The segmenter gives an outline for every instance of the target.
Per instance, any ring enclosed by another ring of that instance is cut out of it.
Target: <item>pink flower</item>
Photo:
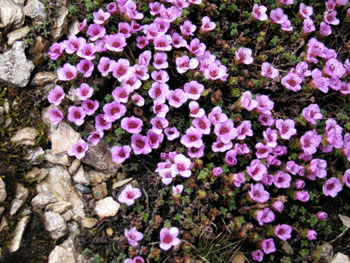
[[[128,158],[129,158],[131,150],[130,146],[126,145],[122,146],[113,146],[111,149],[112,160],[117,164],[121,164],[122,163]]]
[[[276,249],[273,238],[268,238],[270,239],[266,239],[262,241],[261,246],[264,251],[265,254],[269,254],[275,252],[276,250]]]
[[[264,140],[267,146],[273,148],[277,146],[277,139],[278,137],[277,130],[272,130],[271,128],[267,128],[263,133]]]
[[[306,191],[297,191],[296,193],[295,191],[294,198],[294,199],[302,202],[306,202],[309,201],[310,197],[309,193]]]
[[[326,212],[320,211],[316,214],[318,220],[324,220],[328,218],[328,214]]]
[[[261,69],[261,73],[263,77],[268,78],[272,78],[272,79],[280,77],[279,76],[279,71],[271,66],[271,64],[267,62],[264,62],[262,65]]]
[[[118,197],[118,201],[127,205],[128,206],[130,206],[134,204],[135,200],[141,197],[142,195],[141,191],[139,188],[135,188],[130,184],[128,184],[121,192]]]
[[[196,101],[192,101],[189,103],[190,115],[191,117],[200,118],[204,116],[205,114],[205,113],[204,109],[200,108],[200,106],[198,102]]]
[[[184,188],[182,184],[180,184],[172,187],[173,195],[180,195],[182,193],[183,189]]]
[[[107,11],[111,14],[113,14],[117,13],[118,9],[117,11],[117,4],[112,2],[113,3],[109,3],[106,7]]]
[[[101,138],[102,138],[104,134],[103,135],[103,131],[99,130],[91,132],[90,131],[89,137],[88,135],[87,141],[91,143],[92,145],[96,146],[99,142]]]
[[[170,35],[158,35],[158,36],[154,38],[154,49],[158,51],[170,51],[172,49],[171,42],[172,44],[172,39]]]
[[[256,98],[256,99],[258,103],[257,108],[256,106],[256,111],[260,114],[271,114],[271,110],[272,110],[274,106],[274,102],[272,100],[271,101],[267,95],[258,95]]]
[[[197,59],[193,58],[191,60],[188,56],[184,55],[184,56],[176,58],[176,64],[178,73],[182,74],[187,72],[189,70],[197,68],[199,63]]]
[[[283,5],[289,5],[294,3],[294,0],[279,0],[279,3]]]
[[[324,21],[328,24],[334,25],[338,25],[340,21],[336,18],[337,12],[335,11],[331,11],[333,12],[326,11],[324,15]]]
[[[113,103],[108,103],[104,105],[103,110],[105,114],[105,117],[106,121],[111,122],[113,122],[119,119],[123,116],[124,116],[126,112],[126,108],[125,105],[122,104],[117,102],[111,102]]]
[[[84,119],[86,115],[82,107],[72,106],[68,108],[68,113],[67,117],[69,121],[73,122],[78,126],[82,125],[84,123]]]
[[[290,225],[284,224],[278,224],[274,229],[274,234],[279,238],[284,241],[285,241],[291,238],[292,228]]]
[[[254,19],[261,20],[259,21],[264,21],[268,19],[268,17],[266,13],[267,9],[267,7],[263,5],[261,5],[255,4],[253,7],[252,15]]]
[[[63,88],[60,86],[56,85],[49,93],[47,98],[49,102],[57,106],[62,102],[65,97],[65,94]]]
[[[167,138],[169,141],[173,141],[174,139],[178,138],[180,134],[179,133],[179,132],[176,127],[169,127],[165,129],[164,132],[166,134]]]
[[[327,61],[325,66],[323,70],[325,74],[326,74],[332,78],[342,78],[346,72],[346,70],[341,62],[334,58],[332,58]]]
[[[282,212],[284,208],[284,206],[283,202],[282,202],[278,200],[274,202],[273,201],[272,207],[275,211],[280,212]]]
[[[129,38],[131,35],[131,27],[129,23],[125,22],[119,22],[118,25],[118,34],[120,34],[124,35],[125,38]]]
[[[95,126],[96,130],[109,130],[111,128],[112,124],[112,123],[107,121],[106,118],[105,114],[100,114],[96,116],[95,121]]]
[[[320,25],[320,33],[321,35],[326,37],[327,36],[331,35],[332,34],[332,30],[331,26],[324,22],[321,22]]]
[[[102,76],[106,77],[112,70],[112,60],[111,60],[107,57],[101,57],[99,63],[97,67],[100,72]]]
[[[273,151],[273,149],[268,146],[263,144],[264,143],[258,142],[255,146],[256,150],[255,154],[258,159],[264,159],[268,158],[268,157]]]
[[[117,79],[118,79],[119,82],[122,82],[124,80],[129,78],[132,73],[129,60],[121,58],[117,61],[118,62],[112,64],[113,77]]]
[[[274,126],[275,121],[271,114],[260,114],[258,120],[261,125],[271,127],[273,124]]]
[[[200,30],[201,32],[206,33],[211,31],[215,29],[216,28],[216,24],[213,22],[211,22],[209,17],[208,16],[204,16],[206,17],[203,17],[201,21],[202,21],[202,26],[201,24]]]
[[[277,128],[282,139],[288,140],[294,135],[298,132],[296,130],[294,127],[295,124],[293,120],[289,119],[285,120],[280,119],[276,120],[276,128]]]
[[[106,36],[107,44],[106,42],[106,47],[109,51],[116,52],[121,52],[123,51],[125,46],[126,46],[126,40],[124,35],[120,33],[116,33],[118,34],[113,34]]]
[[[311,155],[315,153],[316,152],[319,145],[321,143],[322,137],[319,135],[318,134],[316,130],[311,130],[313,131],[307,131],[300,139],[301,148],[302,148],[305,154],[307,154]]]
[[[191,167],[191,163],[190,159],[189,159],[182,154],[177,154],[174,158],[174,162],[171,167],[171,172],[176,175],[180,174],[183,177],[187,178],[191,176],[191,172],[190,167]]]
[[[178,237],[179,232],[178,228],[174,227],[169,228],[162,228],[160,232],[160,248],[166,251],[170,249],[172,246],[176,246],[180,244],[181,242],[179,238]]]
[[[311,161],[309,167],[310,172],[319,178],[325,178],[327,175],[327,170],[326,172],[327,165],[327,161],[326,161],[322,159],[317,158],[312,160]]]
[[[87,78],[91,76],[92,74],[93,68],[94,70],[94,65],[91,61],[86,59],[82,59],[77,65],[77,70],[82,73],[84,78]]]
[[[247,121],[243,121],[237,128],[237,139],[240,140],[245,140],[246,136],[250,136],[249,137],[253,136],[253,132],[251,128],[251,122],[246,120]]]
[[[316,240],[317,238],[317,232],[313,230],[307,229],[309,230],[307,230],[305,235],[308,240]]]
[[[179,48],[187,46],[187,42],[181,35],[176,32],[172,34],[172,44],[175,48]]]
[[[69,40],[64,41],[64,45],[66,53],[71,54],[75,53],[82,49],[85,45],[86,44],[86,40],[84,38],[80,37],[79,38],[74,35],[71,36],[67,39]]]
[[[161,104],[165,103],[167,94],[169,93],[169,87],[166,83],[154,82],[148,92],[148,95],[153,99],[155,103],[159,103]]]
[[[158,2],[151,2],[150,4],[149,2],[150,14],[153,16],[155,16],[163,12],[164,12],[165,8],[163,4],[161,4]]]
[[[342,191],[343,186],[342,185],[338,178],[333,177],[329,179],[328,179],[323,186],[323,191],[324,195],[333,197],[333,198],[341,191]]]
[[[234,173],[232,179],[233,179],[233,183],[236,187],[240,187],[246,180],[244,173]]]
[[[82,102],[82,107],[84,111],[86,114],[86,115],[90,116],[94,114],[98,108],[99,106],[99,104],[97,100],[94,101],[94,100],[87,99]]]
[[[78,159],[80,159],[84,158],[85,154],[88,149],[88,145],[83,139],[79,139],[77,143],[74,144],[72,148],[67,151],[67,154],[70,156],[74,156]]]
[[[204,86],[196,81],[191,81],[184,84],[184,91],[186,92],[188,99],[197,100],[199,99],[201,95],[204,90]]]
[[[273,212],[273,211],[268,208],[264,208],[263,210],[258,210],[256,214],[256,219],[257,219],[260,226],[263,226],[266,222],[266,224],[269,223],[273,222],[275,220],[275,216]]]
[[[185,92],[181,89],[177,88],[179,89],[171,90],[169,90],[166,96],[168,100],[170,106],[175,107],[173,108],[178,108],[182,106],[187,100],[187,96]]]
[[[58,107],[53,107],[55,108],[48,110],[49,117],[51,122],[56,125],[60,123],[64,117],[64,112],[60,109],[56,108]]]
[[[169,123],[167,119],[162,117],[157,117],[152,118],[150,122],[152,126],[152,129],[155,133],[160,134],[162,133],[164,129],[168,127]]]
[[[187,36],[193,36],[194,31],[196,30],[196,26],[192,24],[192,22],[188,20],[186,20],[181,26],[180,24],[180,28],[182,35]]]
[[[249,111],[251,111],[257,107],[258,103],[255,99],[252,98],[252,95],[250,91],[245,91],[242,95],[240,101],[240,103],[241,107]]]
[[[307,6],[303,3],[301,3],[299,7],[299,15],[303,18],[305,19],[310,17],[313,13],[313,7],[311,6]]]
[[[264,252],[258,249],[259,250],[256,250],[252,252],[251,253],[252,259],[259,262],[262,262],[264,257]]]
[[[333,11],[335,9],[336,5],[335,1],[333,0],[328,0],[325,4],[328,11]]]
[[[237,164],[237,157],[236,159],[237,154],[235,150],[229,150],[229,151],[225,153],[225,164],[228,166],[233,166]]]
[[[100,8],[97,12],[93,12],[93,16],[94,18],[93,22],[96,24],[103,24],[107,21],[111,14],[109,12],[105,12]]]
[[[236,51],[235,52],[235,58],[237,62],[246,64],[247,65],[253,63],[252,50],[248,48],[240,48]]]
[[[310,104],[309,106],[303,109],[302,114],[304,119],[314,125],[318,124],[317,123],[316,121],[322,119],[323,115],[320,113],[320,109],[318,105],[316,104]]]
[[[347,169],[344,174],[342,179],[342,183],[346,185],[346,186],[350,188],[350,169]]]
[[[284,14],[283,9],[279,8],[275,8],[277,9],[271,10],[270,15],[270,17],[273,22],[274,23],[279,24],[283,24],[286,20],[287,22],[288,18],[287,15]]]
[[[219,79],[223,81],[226,81],[228,76],[226,67],[220,63],[221,62],[217,60],[213,63],[210,63],[208,67],[206,69],[205,67],[204,73],[202,72],[203,73],[205,78],[209,80],[215,80]]]
[[[288,74],[281,79],[281,84],[286,88],[295,92],[301,90],[301,85],[300,85],[302,82],[302,78],[301,78],[296,74],[289,72]]]
[[[163,133],[158,134],[151,129],[147,131],[147,137],[149,144],[152,149],[157,149],[163,141],[164,137]]]
[[[251,189],[248,194],[249,194],[249,197],[254,201],[260,203],[264,203],[270,198],[270,194],[264,188],[264,186],[260,183],[256,183],[258,184],[250,184],[251,188]]]
[[[186,47],[191,53],[192,54],[198,57],[203,55],[206,49],[206,46],[203,42],[202,44],[198,38],[193,38],[195,39],[191,40],[190,45],[187,45]]]
[[[88,43],[90,44],[85,44],[79,51],[78,49],[77,55],[82,58],[89,60],[91,60],[95,59],[96,55],[95,56],[96,49],[95,45],[92,43]]]
[[[65,63],[63,67],[57,70],[57,75],[59,80],[64,81],[70,81],[75,79],[77,75],[77,71],[76,67],[68,63]]]
[[[167,113],[169,110],[169,109],[168,105],[161,103],[155,102],[152,108],[154,113],[157,115],[155,116],[161,117],[165,117]]]
[[[135,103],[136,105],[140,107],[144,106],[145,102],[144,98],[139,94],[138,93],[134,93],[131,98]]]
[[[79,29],[81,32],[85,31],[87,24],[87,19],[86,18],[80,23],[79,28]]]
[[[207,134],[206,135],[210,134],[210,128],[211,124],[210,120],[205,116],[207,115],[204,115],[200,118],[195,118],[192,122],[193,126],[203,134]]]
[[[57,60],[62,55],[64,50],[64,45],[65,47],[64,43],[55,43],[51,45],[48,53],[50,57],[51,60]]]
[[[133,134],[137,134],[141,132],[143,123],[142,120],[133,116],[131,117],[126,117],[121,120],[121,125],[122,129],[123,129],[129,133]]]
[[[93,88],[91,88],[88,84],[84,83],[82,83],[79,88],[75,89],[75,93],[78,98],[83,101],[89,98],[93,95]]]
[[[152,151],[152,147],[151,149],[148,138],[139,134],[133,134],[131,138],[132,141],[131,146],[133,150],[135,155],[143,154],[147,154],[151,152]]]
[[[237,137],[237,129],[235,128],[234,127],[233,121],[230,119],[225,120],[227,121],[221,122],[216,124],[214,128],[214,132],[220,139],[223,143],[227,143]]]
[[[167,54],[163,52],[159,52],[159,53],[154,54],[153,59],[153,66],[157,69],[163,69],[168,68],[169,65],[167,61]]]
[[[125,229],[124,234],[130,246],[136,247],[138,245],[138,241],[142,240],[144,236],[143,235],[141,232],[137,231],[136,227],[134,227],[129,230]],[[118,199],[119,201],[119,198]]]
[[[256,159],[254,161],[253,159],[248,167],[247,165],[247,172],[250,177],[254,180],[257,181],[261,181],[267,172],[267,169],[265,165],[260,162],[260,160]]]
[[[329,78],[324,77],[323,78],[322,71],[316,68],[312,72],[312,82],[311,82],[313,86],[317,89],[318,89],[324,93],[327,93],[329,89]]]
[[[279,170],[276,174],[274,180],[274,185],[278,188],[283,188],[285,189],[290,187],[290,183],[292,179],[292,177],[287,173],[285,173]]]
[[[315,27],[312,19],[308,18],[306,18],[305,20],[304,18],[303,25],[303,32],[304,34],[308,34],[314,31],[315,31],[316,28]]]

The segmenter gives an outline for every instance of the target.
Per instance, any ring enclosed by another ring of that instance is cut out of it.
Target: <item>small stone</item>
[[[25,27],[18,29],[7,34],[8,42],[7,40],[8,45],[12,45],[15,41],[19,40],[26,36],[29,32],[29,28],[30,27],[26,26]]]
[[[0,176],[0,203],[4,201],[6,198],[7,197],[6,186],[2,178]]]
[[[4,217],[3,217],[0,224],[0,232],[1,232],[6,229],[7,229],[8,225],[7,219]]]
[[[39,134],[37,130],[35,128],[29,127],[25,127],[27,128],[23,128],[16,132],[16,134],[9,140],[12,142],[17,143],[22,145],[33,146],[35,145],[35,139],[38,135]]]
[[[41,36],[39,36],[35,38],[35,41],[34,46],[31,46],[28,51],[29,55],[30,60],[31,59],[35,66],[45,61],[45,59],[44,55],[47,51],[46,50],[47,48],[50,44],[50,42]]]
[[[94,218],[92,218],[86,217],[88,218],[84,218],[82,221],[82,222],[83,227],[90,229],[94,227],[98,222],[98,220]]]
[[[89,181],[92,186],[96,186],[101,183],[107,181],[108,181],[111,176],[111,175],[101,172],[95,170],[91,170],[88,172],[89,180]]]
[[[0,0],[0,28],[10,28],[12,25],[14,28],[18,28],[22,26],[24,22],[24,18],[21,5],[17,4],[10,0]]]
[[[31,180],[36,178],[36,177],[40,175],[40,169],[38,167],[34,167],[33,169],[29,171],[26,175],[26,178]]]
[[[53,164],[59,164],[65,166],[69,166],[71,163],[71,161],[68,155],[67,154],[59,155],[54,155],[52,151],[53,150],[46,150],[45,153],[45,160]]]
[[[95,211],[98,216],[100,219],[100,220],[107,217],[111,217],[116,215],[120,207],[120,204],[117,202],[111,197],[107,197],[103,199],[96,202]]]
[[[5,209],[4,207],[0,207],[0,217],[2,215]]]
[[[81,166],[78,171],[77,171],[73,177],[73,179],[75,183],[84,185],[88,186],[89,184],[89,177],[87,173],[85,173],[83,166]]]
[[[69,25],[68,33],[68,37],[73,36],[71,35],[76,35],[80,32],[79,25],[80,27],[80,22],[76,19]]]
[[[283,247],[282,245],[282,250],[288,254],[288,255],[292,255],[294,254],[294,250],[293,249],[288,242],[284,242]]]
[[[33,62],[27,59],[25,53],[25,45],[24,41],[16,41],[13,45],[11,49],[0,55],[0,82],[11,85],[20,87],[24,87],[29,83],[31,73],[34,68]],[[1,0],[0,1],[0,8],[1,6]]]
[[[74,159],[71,165],[68,170],[68,172],[72,175],[74,175],[78,169],[80,167],[81,163],[80,159]]]
[[[51,142],[51,146],[52,152],[55,155],[59,155],[67,153],[67,151],[71,149],[76,142],[81,138],[81,135],[77,132],[67,123],[62,121],[58,126],[57,129],[53,129],[53,130],[49,132],[48,136]]]
[[[130,182],[134,179],[133,178],[129,178],[115,183],[112,185],[113,190],[115,190],[117,188],[121,187]]]
[[[51,237],[55,240],[56,240],[63,236],[67,233],[67,227],[65,221],[61,215],[57,213],[49,211],[50,212],[45,212],[44,215],[45,227],[48,232],[50,232]]]
[[[332,258],[332,259],[331,263],[350,263],[349,257],[348,256],[343,254],[339,252]]]
[[[107,196],[108,192],[107,190],[107,186],[105,182],[102,183],[92,188],[92,192],[95,199],[98,200],[102,199]]]
[[[26,227],[29,221],[30,217],[31,216],[25,216],[17,223],[13,238],[10,243],[10,247],[9,250],[11,253],[15,252],[19,249],[23,234]]]
[[[76,184],[75,186],[80,193],[83,194],[90,194],[91,192],[90,188],[80,184]]]
[[[36,165],[42,163],[45,158],[45,153],[41,146],[40,148],[39,146],[37,147],[31,147],[26,150],[27,152],[27,156],[24,157],[24,161],[25,160],[32,164],[32,165]]]
[[[241,253],[237,253],[237,255],[236,253],[232,260],[232,263],[244,263],[246,261],[246,257]]]
[[[70,221],[73,217],[74,215],[72,211],[73,210],[70,210],[66,211],[66,212],[62,214],[62,216],[66,222]]]
[[[60,202],[49,204],[47,205],[45,209],[46,211],[50,211],[61,214],[67,211],[67,210],[72,208],[72,204],[68,202],[64,201],[60,201]]]
[[[32,207],[39,210],[45,207],[46,205],[57,202],[57,200],[55,196],[49,191],[44,191],[46,192],[41,192],[36,195],[31,201]]]
[[[39,72],[36,74],[35,75],[31,82],[31,85],[36,86],[42,87],[48,84],[51,84],[57,81],[57,74],[53,72],[45,71],[41,72]]]
[[[112,228],[108,228],[106,229],[106,233],[108,236],[112,236],[114,233],[113,229]]]
[[[320,258],[320,262],[330,263],[333,255],[333,249],[332,245],[328,243],[325,243],[321,245],[317,248],[317,251],[321,251],[319,253]]]
[[[71,234],[61,245],[55,247],[53,251],[50,254],[48,259],[48,263],[83,263],[87,261],[78,253],[78,252],[75,248],[74,243],[74,239],[75,235]]]
[[[55,19],[55,23],[52,30],[51,31],[51,36],[52,42],[54,42],[58,40],[63,34],[67,29],[68,24],[67,19],[68,13],[69,13],[68,9],[64,3],[60,4],[58,3],[59,8],[58,11],[59,16],[56,18]]]
[[[29,221],[30,217],[31,216],[25,216],[17,223],[13,238],[10,243],[10,247],[9,250],[11,253],[15,252],[19,249],[23,234],[26,227]]]
[[[27,4],[26,5],[23,9],[24,14],[29,17],[33,19],[36,22],[43,22],[46,18],[45,5],[41,2],[38,0],[28,0]]]
[[[24,185],[18,184],[16,186],[16,194],[15,198],[11,203],[9,215],[12,216],[16,213],[19,209],[26,201],[30,191],[23,186]]]

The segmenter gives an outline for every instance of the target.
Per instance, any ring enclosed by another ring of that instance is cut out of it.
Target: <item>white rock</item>
[[[94,218],[87,218],[89,217],[85,218],[82,221],[82,226],[89,229],[93,228],[98,222],[98,220]]]
[[[24,22],[24,16],[22,10],[22,6],[10,0],[0,0],[0,28],[6,28],[11,27],[11,24],[14,28],[18,28],[22,26]]]
[[[23,186],[24,185],[18,184],[16,186],[16,194],[15,199],[11,202],[9,215],[12,216],[16,213],[19,209],[26,201],[30,191]]]
[[[72,204],[68,202],[64,201],[60,201],[60,202],[49,204],[47,205],[45,209],[46,211],[50,211],[61,214],[65,213],[68,210],[72,208]]]
[[[79,27],[80,23],[76,18],[69,26],[68,33],[68,37],[72,36],[73,35],[77,35],[80,31]]]
[[[81,135],[77,132],[67,123],[62,121],[58,126],[57,129],[53,129],[53,130],[49,132],[48,136],[51,142],[51,146],[52,152],[54,155],[58,155],[67,153],[68,150],[72,148],[75,143],[81,138]]]
[[[6,186],[4,182],[0,176],[0,203],[4,201],[6,198],[7,197]]]
[[[53,239],[56,240],[63,236],[67,233],[67,227],[65,221],[61,215],[57,213],[49,211],[50,212],[45,212],[44,215],[45,228],[50,234]]]
[[[107,186],[105,182],[104,182],[100,184],[99,184],[96,186],[92,188],[92,192],[95,200],[99,200],[104,198],[106,197],[108,193]]]
[[[19,40],[26,36],[29,32],[29,28],[30,27],[26,26],[25,27],[18,29],[7,34],[8,42],[7,40],[8,45],[12,45],[15,41]]]
[[[51,84],[56,82],[57,80],[57,74],[53,72],[47,71],[42,71],[44,72],[40,72],[36,73],[31,82],[31,85],[36,86],[42,87],[48,84]]]
[[[92,186],[96,186],[101,183],[107,181],[111,176],[111,175],[101,172],[95,170],[91,170],[88,172],[89,180],[89,181]]]
[[[113,190],[117,188],[121,187],[130,182],[134,179],[133,178],[130,178],[120,181],[117,182],[112,185],[112,188]]]
[[[56,22],[54,27],[51,31],[51,37],[53,42],[54,42],[60,38],[67,29],[68,24],[67,17],[69,12],[67,7],[66,6],[66,1],[64,0],[59,0],[57,4],[58,4],[59,7],[58,12],[59,15],[57,19],[55,19],[55,23]]]
[[[29,162],[34,165],[37,164],[41,163],[44,160],[45,156],[44,158],[45,153],[42,147],[37,146],[39,147],[31,147],[27,149],[27,156],[23,159]]]
[[[24,14],[29,17],[33,19],[36,22],[43,22],[44,19],[46,19],[47,15],[45,11],[45,5],[41,2],[38,0],[28,0],[28,1],[24,8],[23,9]]]
[[[34,209],[38,209],[39,210],[43,208],[49,204],[57,202],[57,200],[53,193],[52,193],[49,191],[43,191],[39,193],[31,200],[31,203]]]
[[[331,263],[350,263],[349,257],[348,256],[343,254],[339,252],[332,258],[332,259]]]
[[[9,140],[12,142],[17,143],[22,145],[33,146],[35,145],[35,139],[38,135],[39,134],[37,130],[35,128],[29,127],[25,127],[16,132],[16,134]]]
[[[27,59],[25,53],[25,41],[16,41],[13,45],[11,49],[4,53],[0,55],[0,82],[4,82],[6,84],[12,85],[20,87],[24,87],[29,83],[31,73],[34,68],[33,62]]]
[[[77,171],[80,166],[81,162],[80,159],[74,159],[71,165],[68,170],[71,175],[74,175]]]
[[[73,179],[75,183],[84,185],[88,186],[89,184],[89,177],[87,173],[85,173],[83,166],[80,166],[80,167],[73,177]]]
[[[117,202],[111,197],[107,197],[103,199],[96,202],[95,211],[99,218],[102,219],[108,217],[115,216],[117,213],[120,207],[120,204]]]
[[[59,155],[54,155],[52,151],[53,150],[46,150],[45,153],[45,160],[53,164],[58,164],[66,166],[69,166],[71,163],[71,161],[68,155],[67,154]]]
[[[25,216],[17,223],[13,238],[10,243],[10,247],[9,250],[11,253],[15,252],[19,249],[23,234],[26,227],[29,221],[30,217],[31,216]]]
[[[48,263],[82,263],[86,262],[84,258],[77,252],[74,246],[74,235],[71,235],[67,240],[60,245],[55,247],[54,249],[50,254],[48,259]]]

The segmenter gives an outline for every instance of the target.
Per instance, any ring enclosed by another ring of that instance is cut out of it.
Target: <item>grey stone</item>
[[[339,252],[337,254],[336,253],[332,259],[331,263],[350,263],[349,257],[348,256],[343,254]]]
[[[120,166],[121,165],[118,165],[112,161],[110,148],[104,140],[100,140],[100,141],[96,146],[92,145],[89,145],[89,147],[86,153],[84,159],[83,157],[82,162],[91,166],[98,170],[113,174],[114,174],[119,170]]]
[[[53,193],[52,193],[49,191],[43,191],[39,193],[31,200],[31,203],[34,209],[38,209],[39,210],[44,208],[49,204],[57,202],[57,200]]]
[[[80,31],[79,27],[80,23],[76,18],[75,20],[73,20],[71,24],[69,26],[68,33],[68,37],[72,36],[73,35],[77,35]]]
[[[0,203],[4,201],[6,198],[7,197],[6,186],[4,182],[0,176]]]
[[[69,202],[64,201],[60,201],[60,202],[49,204],[47,205],[45,209],[46,211],[50,211],[61,214],[65,213],[68,210],[72,208],[72,204]]]
[[[45,153],[42,147],[36,146],[38,147],[31,147],[27,149],[27,155],[24,159],[34,165],[39,164],[45,159]]]
[[[85,173],[83,166],[80,166],[80,167],[73,177],[73,179],[75,183],[84,185],[88,186],[89,184],[89,177],[87,173]]]
[[[45,12],[45,5],[41,2],[38,0],[28,0],[28,1],[24,8],[23,9],[24,14],[29,17],[33,19],[36,22],[43,22],[44,19],[46,19],[47,15]]]
[[[19,209],[26,201],[30,191],[23,186],[24,185],[18,184],[16,186],[16,194],[15,199],[11,202],[9,215],[12,216],[16,213]]]
[[[29,32],[29,28],[30,27],[26,26],[25,27],[18,29],[7,34],[8,42],[7,40],[8,45],[12,45],[15,41],[19,40],[26,36]]]
[[[33,62],[27,59],[24,52],[25,48],[25,41],[16,41],[13,45],[11,49],[0,55],[0,81],[6,84],[12,85],[20,87],[24,87],[29,83],[31,73],[34,68]]]
[[[89,194],[91,193],[91,189],[90,188],[80,184],[76,184],[75,186],[80,193],[83,194]]]
[[[95,199],[98,200],[102,199],[106,197],[108,193],[107,188],[107,186],[105,182],[104,182],[100,184],[99,184],[96,186],[92,188],[92,192]]]
[[[45,71],[43,72],[38,72],[33,78],[31,82],[31,85],[36,86],[42,87],[48,84],[51,84],[56,82],[57,80],[57,74],[53,72]]]
[[[10,243],[9,251],[12,253],[17,251],[20,247],[20,245],[24,231],[30,219],[30,216],[24,216],[17,224],[14,232],[14,236],[12,239]]]
[[[14,28],[18,28],[22,26],[24,22],[24,16],[22,10],[22,6],[10,0],[0,0],[0,28],[10,28],[12,25]]]
[[[22,145],[33,146],[35,145],[35,139],[38,135],[39,134],[37,130],[34,128],[30,127],[26,127],[17,131],[15,135],[9,140],[12,142],[17,143]]]
[[[324,243],[318,247],[317,250],[318,251],[320,251],[320,255],[319,253],[320,258],[320,262],[330,263],[333,255],[333,248],[331,244],[327,243]]]
[[[61,215],[57,213],[49,211],[50,212],[45,212],[44,215],[45,229],[49,232],[51,237],[55,240],[59,239],[67,233],[67,227],[65,221]]]
[[[111,197],[107,197],[103,199],[96,202],[95,211],[99,218],[102,219],[107,217],[111,217],[116,215],[119,210],[120,206],[121,205],[117,202]]]

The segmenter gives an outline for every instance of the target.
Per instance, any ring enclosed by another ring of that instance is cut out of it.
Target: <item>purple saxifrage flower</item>
[[[62,68],[58,69],[57,72],[58,79],[62,81],[70,81],[75,79],[77,75],[77,71],[76,67],[68,63],[65,63]]]
[[[333,177],[329,179],[328,179],[323,186],[323,191],[324,195],[333,197],[333,198],[341,191],[343,187],[339,179],[334,177]]]
[[[120,164],[124,162],[127,158],[129,158],[131,150],[130,146],[126,145],[122,146],[113,146],[111,149],[111,153],[112,159],[116,164]]]
[[[82,125],[84,123],[84,119],[86,115],[82,107],[72,106],[68,108],[68,113],[67,117],[69,121],[73,122],[78,126]]]
[[[83,139],[79,139],[77,143],[74,144],[72,148],[67,151],[67,154],[70,156],[74,156],[78,159],[80,159],[84,158],[85,154],[88,149],[88,145]]]
[[[140,198],[142,195],[141,190],[138,188],[134,187],[130,184],[128,184],[121,192],[118,197],[118,201],[121,203],[125,204],[128,206],[130,206],[134,204],[136,199]]]
[[[56,107],[55,107],[52,109],[48,110],[49,117],[51,122],[56,125],[61,122],[61,121],[64,117],[64,114],[62,110]]]
[[[170,227],[172,228],[162,228],[160,232],[160,248],[166,251],[170,249],[172,246],[176,246],[180,244],[181,242],[179,238],[178,239],[179,229],[175,227]]]
[[[137,231],[136,227],[134,227],[129,230],[125,229],[124,234],[130,246],[136,247],[138,245],[138,241],[142,240],[144,236],[143,235],[141,232]]]
[[[57,106],[62,102],[65,97],[65,94],[63,88],[60,86],[56,85],[49,93],[47,98],[49,102]]]
[[[278,224],[274,229],[274,234],[279,238],[284,241],[291,238],[292,228],[290,225],[284,224]]]

